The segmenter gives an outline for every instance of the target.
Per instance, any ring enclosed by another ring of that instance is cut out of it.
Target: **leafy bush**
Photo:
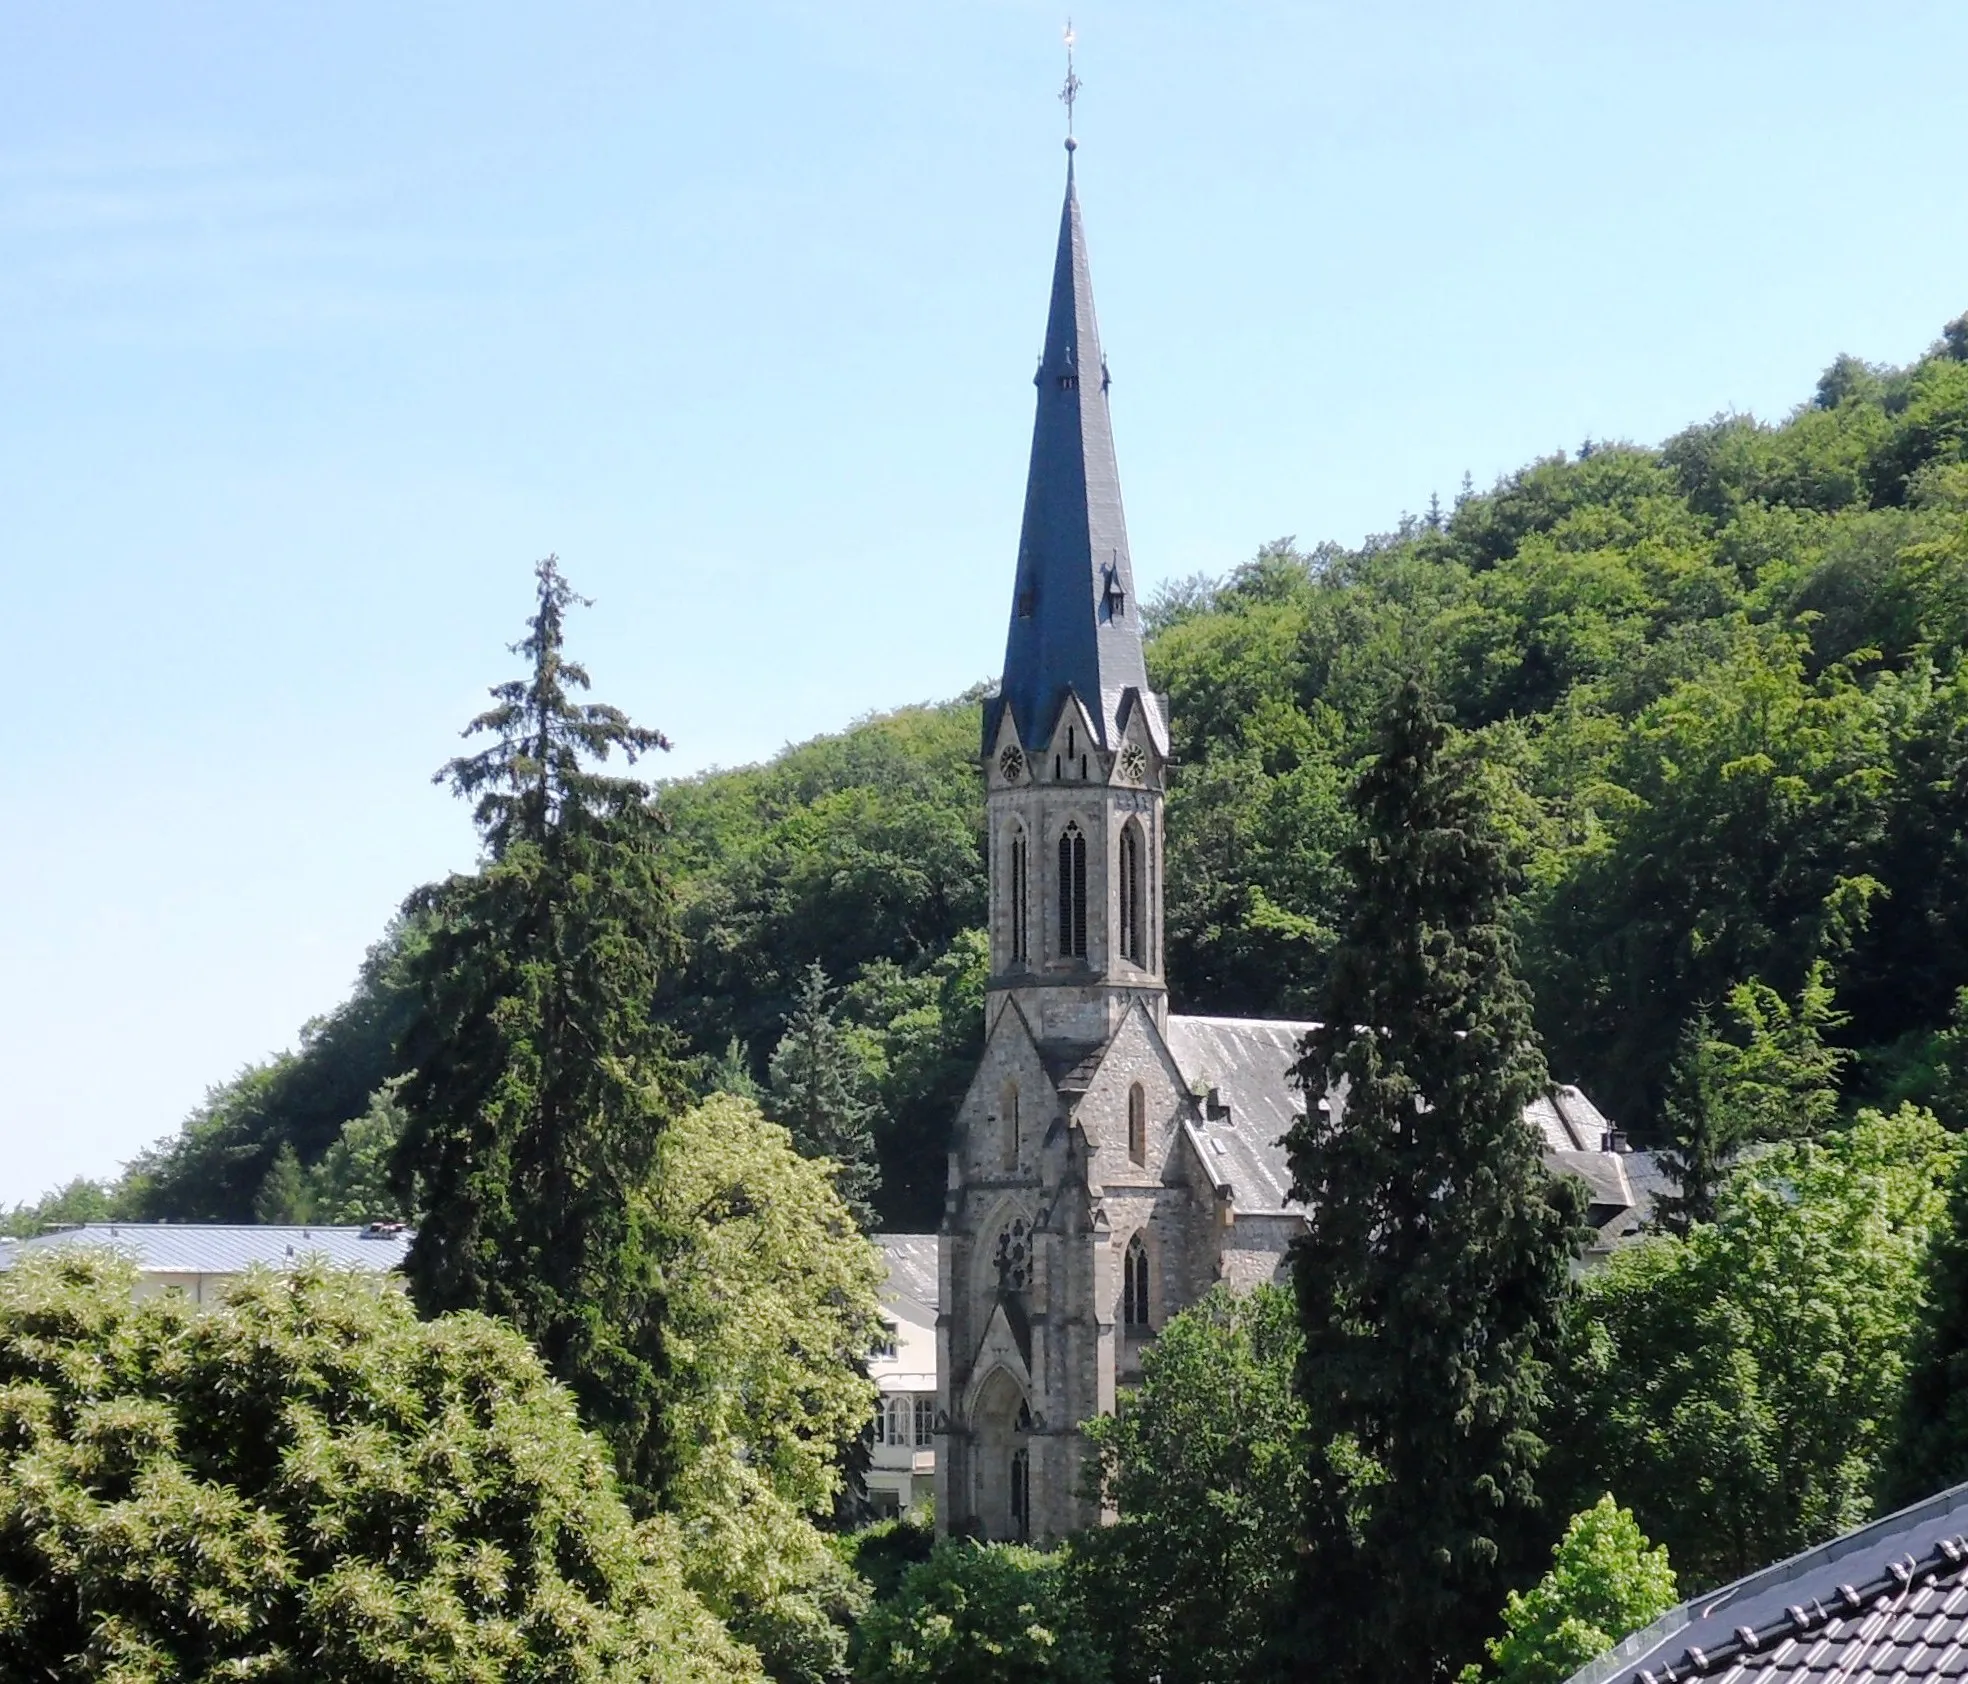
[[[856,1674],[862,1684],[1099,1684],[1107,1677],[1102,1659],[1082,1631],[1065,1589],[1063,1559],[1023,1546],[946,1539],[937,1544],[929,1560],[908,1570],[897,1597],[877,1605],[861,1623]]]
[[[249,1277],[220,1307],[196,1311],[169,1297],[133,1304],[134,1271],[101,1253],[75,1251],[25,1262],[0,1278],[0,1677],[141,1684],[224,1679],[335,1679],[340,1684],[454,1684],[460,1680],[698,1681],[755,1675],[756,1663],[683,1584],[676,1532],[663,1521],[636,1526],[618,1495],[608,1452],[578,1425],[571,1400],[512,1329],[475,1314],[418,1323],[404,1298],[356,1277],[319,1271]]]

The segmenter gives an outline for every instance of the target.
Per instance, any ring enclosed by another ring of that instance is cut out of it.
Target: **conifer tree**
[[[771,1058],[769,1114],[790,1132],[801,1154],[832,1159],[837,1165],[836,1182],[842,1197],[865,1232],[877,1224],[873,1201],[881,1182],[873,1128],[876,1107],[866,1096],[867,1080],[863,1064],[833,1012],[829,982],[823,967],[815,960],[806,971],[784,1035]]]
[[[655,852],[659,826],[645,783],[596,771],[594,763],[668,747],[664,738],[607,706],[577,700],[590,678],[563,653],[565,614],[579,599],[551,556],[537,566],[537,607],[517,652],[529,663],[526,675],[493,688],[494,703],[464,733],[493,739],[481,752],[451,761],[437,776],[474,804],[485,853],[480,870],[422,892],[410,910],[429,919],[430,943],[412,962],[419,1011],[403,1043],[405,1129],[391,1168],[398,1196],[418,1200],[419,1232],[406,1264],[416,1302],[425,1315],[474,1308],[510,1319],[526,1333],[613,1447],[626,1482],[646,1497],[659,1491],[666,1469],[660,1407],[664,1375],[660,1241],[645,1193],[660,1132],[681,1101],[679,1061],[650,1008],[661,976],[677,955],[670,896]]]
[[[1575,1184],[1551,1181],[1523,1109],[1549,1085],[1508,923],[1513,871],[1471,754],[1457,746],[1419,683],[1405,682],[1379,724],[1377,753],[1351,793],[1358,829],[1347,858],[1354,889],[1350,924],[1334,956],[1319,1026],[1306,1036],[1296,1074],[1308,1107],[1288,1138],[1296,1192],[1309,1214],[1293,1263],[1304,1349],[1297,1373],[1314,1447],[1307,1486],[1302,1587],[1289,1669],[1320,1680],[1441,1679],[1479,1655],[1498,1608],[1536,1543],[1534,1475],[1545,1448],[1537,1432],[1582,1205]]]
[[[1677,1190],[1658,1199],[1655,1217],[1662,1227],[1678,1233],[1713,1219],[1716,1193],[1742,1141],[1728,1108],[1723,1090],[1723,1064],[1727,1049],[1718,1043],[1710,1013],[1705,1006],[1683,1031],[1663,1108],[1672,1143],[1660,1156],[1661,1165]]]

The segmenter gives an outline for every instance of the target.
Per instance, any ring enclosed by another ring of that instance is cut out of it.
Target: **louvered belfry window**
[[[1062,957],[1085,958],[1087,951],[1086,886],[1086,845],[1084,836],[1076,825],[1069,824],[1060,837],[1058,848],[1058,871],[1059,949]]]
[[[1145,965],[1145,912],[1143,888],[1142,841],[1140,827],[1131,820],[1122,831],[1120,842],[1119,883],[1120,905],[1120,934],[1122,957],[1137,965]]]
[[[1024,962],[1028,956],[1027,911],[1027,887],[1028,873],[1026,836],[1022,828],[1015,828],[1010,843],[1009,882],[1011,956],[1014,961]]]

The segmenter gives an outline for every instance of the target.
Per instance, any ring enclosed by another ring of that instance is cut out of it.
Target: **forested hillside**
[[[1968,1124],[1955,998],[1968,979],[1968,317],[1914,366],[1888,370],[1841,357],[1782,425],[1722,416],[1651,448],[1589,442],[1353,550],[1273,542],[1225,580],[1188,580],[1151,604],[1150,671],[1171,697],[1178,763],[1169,809],[1169,973],[1179,1009],[1265,1014],[1305,1012],[1335,939],[1344,790],[1395,675],[1422,669],[1462,725],[1479,733],[1520,828],[1530,886],[1519,907],[1525,960],[1555,1075],[1578,1082],[1639,1140],[1658,1137],[1663,1086],[1685,1026],[1751,979],[1767,984],[1781,1013],[1821,961],[1853,1103],[1921,1099],[1953,1126]],[[838,1008],[877,1104],[887,1221],[932,1226],[941,1200],[943,1132],[978,1041],[982,999],[982,800],[974,769],[979,694],[901,711],[788,750],[769,764],[675,782],[662,791],[686,952],[662,1011],[698,1059],[703,1085],[762,1080],[803,971],[816,959],[843,991]],[[78,1186],[21,1222],[114,1205],[132,1215],[211,1220],[276,1214],[388,1076],[404,945],[418,938],[407,924],[379,944],[351,1000],[308,1029],[298,1050],[240,1074],[108,1192]]]

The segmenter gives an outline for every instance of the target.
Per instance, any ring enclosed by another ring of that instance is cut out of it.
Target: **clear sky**
[[[1058,0],[566,5],[90,3],[0,6],[0,617],[11,689],[0,821],[0,1202],[118,1163],[337,998],[404,891],[473,857],[463,812],[428,781],[520,634],[533,558],[553,549],[597,605],[573,630],[603,695],[676,738],[671,772],[749,761],[874,709],[958,692],[1000,656],[1062,171]],[[1780,417],[1839,351],[1903,362],[1968,305],[1967,8],[1947,3],[1323,4],[1077,0],[1082,186],[1139,583],[1234,565],[1274,535],[1349,540],[1586,436],[1653,441],[1724,408]]]

